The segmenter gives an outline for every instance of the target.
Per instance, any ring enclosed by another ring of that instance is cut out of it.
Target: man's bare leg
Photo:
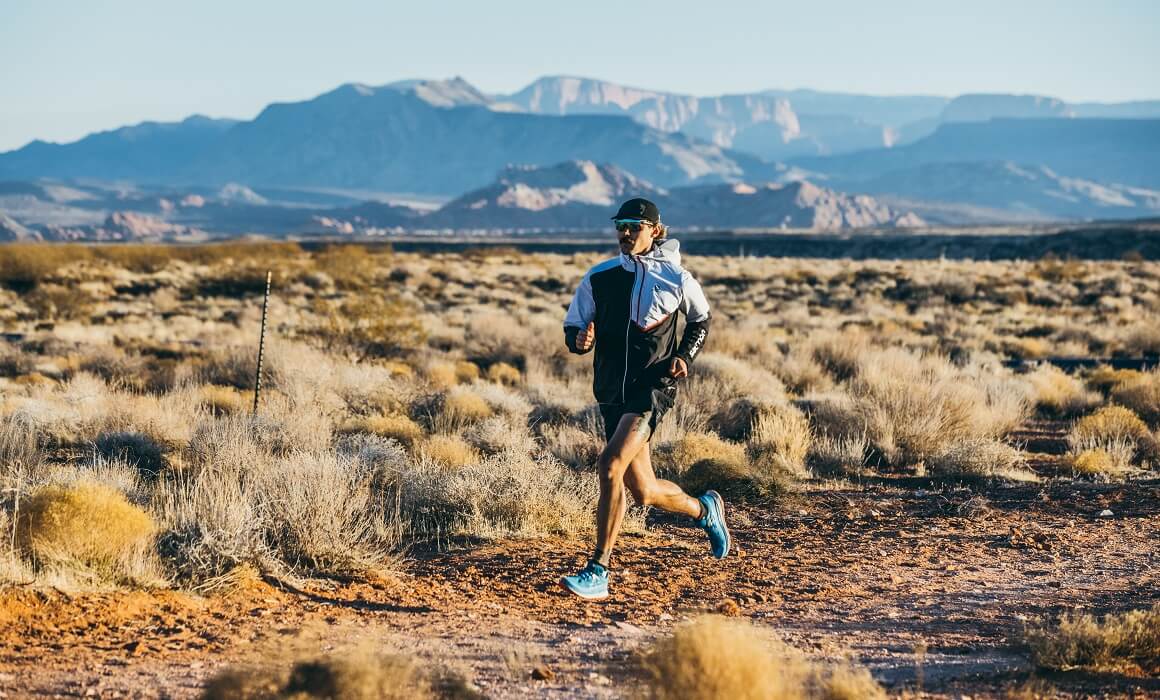
[[[647,422],[638,414],[625,414],[621,418],[616,430],[598,460],[600,493],[596,518],[596,552],[594,558],[596,562],[607,568],[615,541],[619,532],[627,506],[625,492],[625,473],[642,448],[646,449],[650,430]]]
[[[694,518],[701,518],[702,508],[700,502],[687,494],[675,483],[657,478],[651,463],[651,446],[647,442],[639,451],[631,463],[625,475],[625,484],[638,506],[651,506],[670,513],[681,514]]]

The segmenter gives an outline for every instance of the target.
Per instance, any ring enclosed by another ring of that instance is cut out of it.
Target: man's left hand
[[[679,357],[674,357],[670,367],[670,376],[677,378],[684,378],[688,376],[688,367],[686,361]]]

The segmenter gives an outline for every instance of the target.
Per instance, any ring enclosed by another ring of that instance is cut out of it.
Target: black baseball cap
[[[622,219],[631,220],[641,220],[656,224],[660,222],[659,210],[656,204],[644,198],[634,198],[628,200],[622,204],[616,215],[611,218],[614,220]]]

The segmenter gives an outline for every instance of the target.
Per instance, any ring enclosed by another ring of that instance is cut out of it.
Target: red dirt
[[[320,648],[364,640],[465,670],[488,696],[590,697],[619,695],[636,680],[631,663],[633,649],[690,615],[713,611],[747,617],[778,630],[788,641],[822,656],[853,652],[894,693],[915,692],[920,660],[923,697],[997,697],[1027,681],[1032,671],[1017,637],[1024,622],[1078,607],[1096,613],[1147,607],[1160,601],[1157,542],[1160,525],[1160,481],[1107,485],[1059,481],[1040,486],[956,488],[881,480],[855,488],[813,491],[775,508],[737,507],[730,510],[737,555],[719,564],[708,557],[703,534],[665,516],[653,517],[648,534],[623,536],[614,561],[613,598],[603,603],[585,603],[560,591],[556,578],[582,564],[589,543],[566,539],[504,541],[442,551],[415,551],[396,577],[368,583],[330,584],[316,581],[301,591],[255,582],[227,595],[206,598],[170,591],[70,594],[13,587],[0,593],[0,685],[10,697],[191,697],[216,669],[294,643]],[[1160,697],[1160,678],[1136,674],[1055,674],[1045,679],[1064,697]]]

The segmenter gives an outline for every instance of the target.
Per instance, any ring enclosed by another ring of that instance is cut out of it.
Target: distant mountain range
[[[630,87],[578,77],[544,77],[510,95],[487,95],[462,79],[405,81],[374,87],[349,83],[310,100],[273,104],[247,122],[194,116],[178,123],[146,123],[95,134],[65,145],[36,141],[0,156],[0,229],[22,236],[84,236],[86,231],[162,231],[135,221],[114,227],[107,216],[130,211],[193,231],[299,233],[421,227],[521,229],[529,226],[571,228],[608,225],[598,214],[616,197],[645,193],[663,200],[669,221],[689,227],[799,227],[811,229],[914,224],[920,220],[955,223],[1156,216],[1160,208],[1160,100],[1116,104],[1070,103],[1046,96],[989,94],[888,97],[798,90],[701,97]],[[411,193],[447,205],[411,208],[387,193]]]

